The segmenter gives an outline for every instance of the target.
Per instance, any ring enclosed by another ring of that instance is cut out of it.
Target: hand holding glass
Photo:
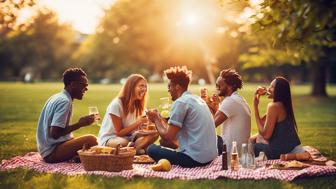
[[[170,114],[170,110],[171,106],[169,97],[162,97],[164,98],[160,98],[160,102],[161,114],[162,117],[167,119],[168,117],[169,119]]]
[[[89,115],[94,115],[95,119],[95,124],[99,126],[101,126],[99,123],[100,117],[98,109],[96,106],[92,106],[88,107],[89,109]]]

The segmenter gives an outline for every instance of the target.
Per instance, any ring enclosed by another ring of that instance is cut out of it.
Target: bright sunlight
[[[67,22],[72,24],[75,29],[83,33],[90,34],[94,33],[99,20],[103,15],[103,8],[105,8],[112,4],[116,0],[56,0],[58,1],[52,0],[40,0],[39,3],[57,12],[59,16],[61,22]]]

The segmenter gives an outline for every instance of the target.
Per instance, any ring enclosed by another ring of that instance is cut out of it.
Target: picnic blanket
[[[221,156],[219,156],[210,164],[204,167],[190,168],[184,168],[177,166],[173,166],[172,170],[168,172],[157,172],[150,169],[150,165],[140,164],[133,164],[133,169],[119,172],[93,171],[86,172],[80,163],[71,163],[67,162],[54,164],[45,163],[41,157],[37,152],[30,152],[23,156],[18,156],[14,157],[9,160],[3,160],[0,167],[0,171],[4,171],[16,168],[27,168],[42,173],[57,173],[65,175],[100,175],[108,177],[120,176],[129,179],[136,177],[153,177],[167,179],[181,179],[185,180],[204,179],[216,179],[220,178],[241,179],[250,179],[259,180],[272,178],[284,181],[291,181],[297,178],[336,174],[336,167],[332,166],[325,166],[313,165],[307,168],[300,170],[283,170],[271,169],[264,165],[283,162],[280,160],[270,160],[258,162],[258,168],[254,170],[250,169],[241,168],[237,171],[225,170],[221,170]]]

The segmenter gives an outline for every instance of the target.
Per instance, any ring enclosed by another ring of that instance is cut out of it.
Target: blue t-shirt
[[[72,100],[70,95],[65,89],[63,91],[50,97],[47,101],[43,108],[38,122],[37,131],[36,137],[38,150],[40,154],[43,158],[49,155],[55,148],[58,144],[71,139],[73,137],[72,133],[62,136],[57,139],[52,138],[49,134],[49,130],[51,126],[54,126],[64,128],[69,125],[72,113]]]
[[[214,121],[211,113],[206,103],[199,97],[191,94],[190,92],[186,91],[174,102],[168,123],[176,126],[182,128],[177,134],[177,138],[179,142],[179,147],[178,151],[183,153],[187,155],[197,162],[202,163],[206,163],[211,161],[216,158],[218,154],[217,149],[217,138],[216,134]]]

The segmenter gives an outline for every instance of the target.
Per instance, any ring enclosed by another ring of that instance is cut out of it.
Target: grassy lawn
[[[290,183],[283,182],[275,180],[269,180],[261,181],[220,179],[215,181],[203,180],[194,181],[151,179],[135,178],[137,179],[127,180],[123,178],[106,178],[98,176],[66,176],[55,174],[40,174],[29,170],[19,169],[7,172],[0,172],[0,188],[115,188],[213,188],[217,187],[224,188],[308,188],[336,188],[336,176],[320,177],[305,179],[300,179]],[[0,83],[0,160],[4,159],[8,159],[16,155],[22,155],[31,151],[36,151],[36,144],[35,133],[37,121],[41,110],[46,100],[53,94],[60,91],[63,86],[61,83],[47,83],[33,84],[11,83]],[[317,148],[326,156],[332,159],[336,160],[336,86],[328,86],[328,92],[331,98],[313,98],[308,96],[311,87],[304,85],[292,87],[294,108],[299,130],[299,135],[303,144],[313,146]],[[88,106],[94,105],[98,107],[103,117],[106,108],[109,103],[117,94],[121,86],[119,85],[90,85],[89,90],[82,101],[75,100],[73,122],[77,121],[79,117],[88,113]],[[158,106],[160,97],[168,96],[166,85],[160,84],[152,84],[149,89],[149,95],[148,108],[153,108]],[[250,105],[252,105],[252,97],[257,84],[247,84],[240,93],[244,96]],[[96,126],[82,128],[74,133],[77,136],[90,133],[96,135],[100,127]],[[191,86],[191,91],[198,94],[199,86]],[[263,99],[260,104],[260,107],[265,107],[269,100]],[[256,125],[253,117],[252,126],[253,133],[256,133]],[[213,86],[208,86],[209,91],[212,91]]]

